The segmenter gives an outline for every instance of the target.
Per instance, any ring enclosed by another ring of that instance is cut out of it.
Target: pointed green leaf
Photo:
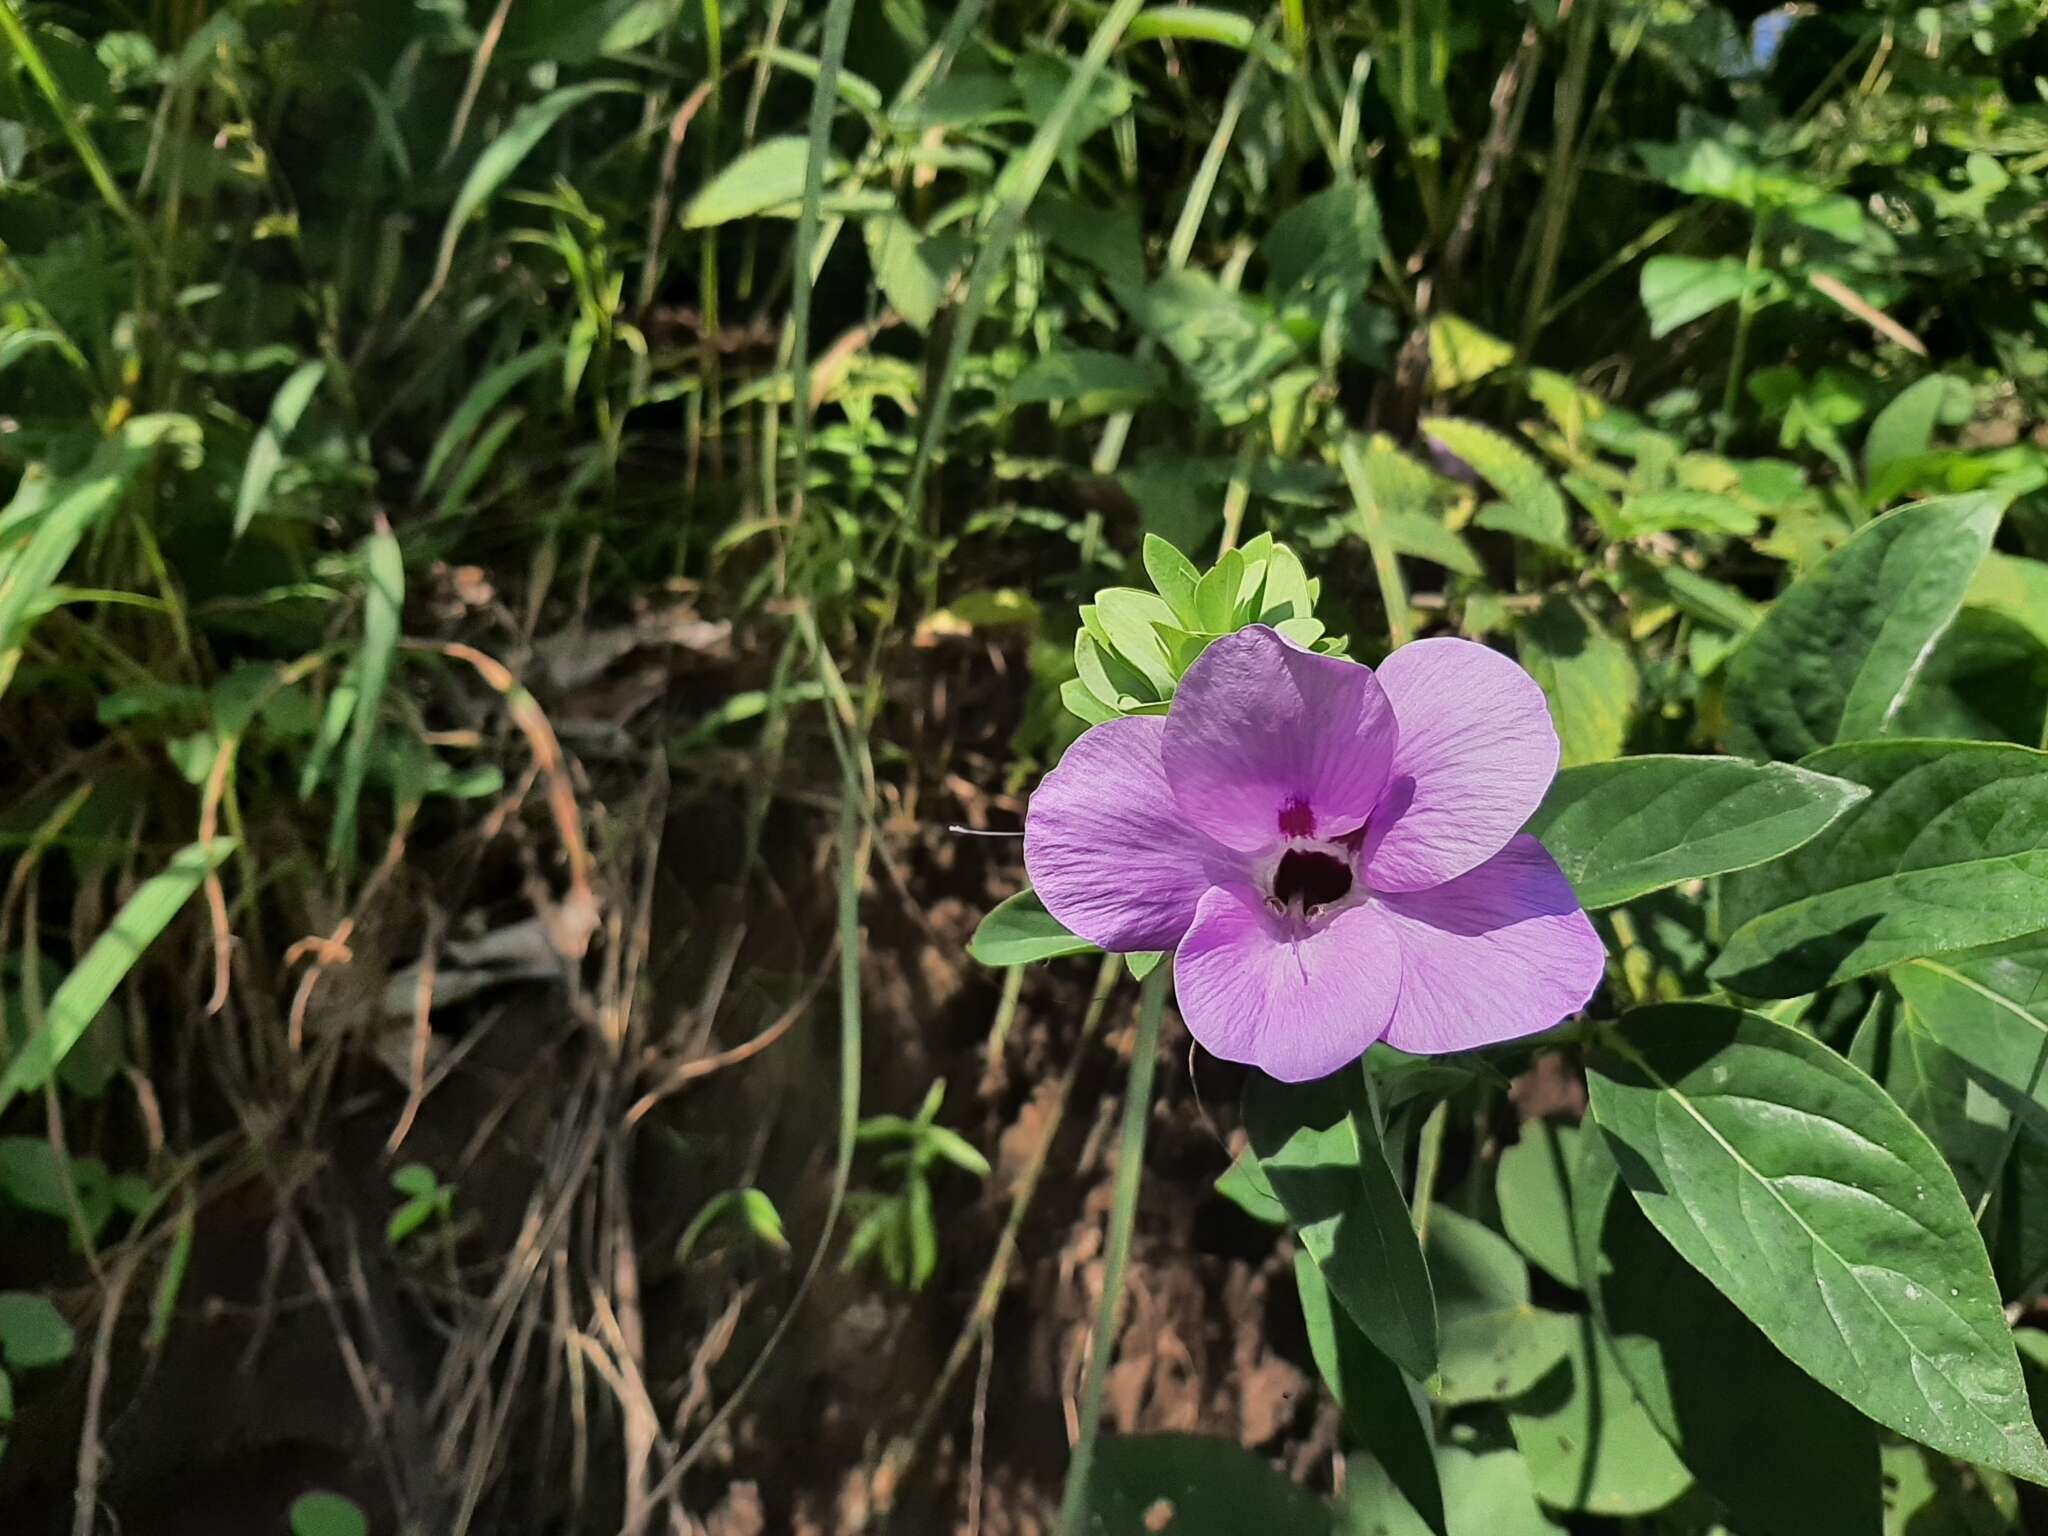
[[[1953,621],[2012,494],[1993,490],[1931,500],[1900,509],[1868,524],[1782,593],[1727,664],[1727,742],[1740,755],[1796,760],[1822,746],[1883,735],[1933,644]]]
[[[1095,951],[1095,946],[1066,930],[1046,909],[1034,891],[1028,888],[1002,902],[983,917],[970,943],[970,954],[981,964],[1000,968]]]
[[[1568,768],[1559,774],[1527,830],[1544,842],[1588,910],[1612,906],[1670,885],[1763,864],[1805,844],[1870,792],[1864,786],[1788,765],[1754,763],[1736,758],[1649,755]]]
[[[1876,1084],[1828,1048],[1797,1030],[1725,1007],[1679,1005],[1636,1010],[1622,1021],[1613,1052],[1588,1069],[1592,1114],[1611,1144],[1624,1184],[1663,1237],[1803,1369],[1876,1421],[1936,1449],[2038,1481],[2048,1480],[2048,1451],[2035,1427],[1989,1258],[1953,1175],[1935,1147]]]
[[[1722,986],[1751,997],[1790,997],[1890,966],[2018,939],[2048,928],[2048,754],[2004,744],[1901,741],[1847,744],[1812,755],[1801,766],[1872,790],[1811,841],[1775,863],[1730,876],[1723,889],[1722,918],[1731,935],[1710,973]]]
[[[1262,1076],[1254,1076],[1246,1095],[1246,1129],[1268,1181],[1338,1300],[1369,1339],[1411,1376],[1425,1380],[1437,1369],[1438,1317],[1428,1269],[1380,1139],[1347,1091],[1356,1078],[1288,1086]]]

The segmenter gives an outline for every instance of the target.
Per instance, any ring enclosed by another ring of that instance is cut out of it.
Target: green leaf
[[[29,1038],[0,1075],[0,1111],[20,1093],[42,1087],[86,1031],[126,975],[203,882],[206,874],[219,865],[235,847],[232,839],[216,839],[209,844],[191,844],[174,855],[167,867],[131,894],[109,928],[98,937],[48,1001],[43,1026]]]
[[[1649,1418],[1609,1348],[1586,1317],[1575,1319],[1568,1358],[1509,1407],[1510,1423],[1540,1500],[1553,1508],[1609,1516],[1642,1515],[1667,1506],[1689,1489],[1694,1479]]]
[[[1183,629],[1193,629],[1201,622],[1196,597],[1202,573],[1178,547],[1155,533],[1147,533],[1143,539],[1142,558],[1148,577]]]
[[[1587,1221],[1595,1241],[1593,1299],[1597,1318],[1645,1413],[1702,1483],[1729,1507],[1737,1529],[1765,1536],[1865,1536],[1879,1527],[1880,1484],[1876,1441],[1868,1421],[1798,1368],[1667,1243],[1619,1187],[1615,1162],[1597,1132],[1580,1167],[1575,1191],[1591,1208]],[[1757,1404],[1769,1404],[1771,1433],[1756,1434]]]
[[[1239,1536],[1255,1531],[1262,1536],[1330,1536],[1331,1516],[1323,1501],[1288,1481],[1262,1458],[1231,1440],[1191,1434],[1107,1435],[1097,1446],[1085,1497],[1085,1536],[1135,1536],[1164,1529],[1174,1536]]]
[[[1437,1464],[1449,1529],[1459,1536],[1556,1536],[1560,1529],[1547,1518],[1539,1507],[1524,1458],[1511,1447],[1480,1451],[1447,1444],[1438,1446]],[[1347,1456],[1344,1492],[1338,1501],[1336,1530],[1343,1536],[1425,1536],[1430,1529],[1406,1502],[1381,1466],[1370,1456]]]
[[[1142,405],[1165,394],[1167,379],[1158,367],[1145,359],[1079,348],[1056,349],[1034,360],[1012,384],[1010,396],[1013,404],[1060,403],[1073,405],[1079,417],[1105,414]]]
[[[405,586],[404,557],[395,534],[382,527],[363,543],[364,597],[362,638],[351,673],[355,688],[351,729],[344,755],[327,853],[331,864],[341,862],[353,849],[358,804],[367,776],[382,701],[400,635]]]
[[[350,1499],[332,1492],[314,1491],[303,1495],[293,1502],[289,1512],[291,1536],[368,1536],[368,1522],[362,1510]]]
[[[70,1358],[76,1349],[74,1331],[47,1297],[35,1293],[0,1292],[0,1357],[10,1369],[16,1371],[57,1365]]]
[[[1989,1259],[1952,1174],[1935,1147],[1875,1083],[1825,1046],[1794,1029],[1726,1007],[1678,1005],[1635,1010],[1622,1021],[1612,1052],[1588,1068],[1592,1114],[1611,1142],[1624,1184],[1663,1237],[1803,1369],[1876,1421],[1937,1449],[2035,1480],[2048,1480],[2048,1451],[2035,1428]]]
[[[1971,391],[1966,381],[1937,373],[1912,383],[1891,400],[1873,419],[1862,449],[1865,481],[1874,480],[1888,464],[1928,452],[1936,428],[1945,422],[1967,420],[1971,402]]]
[[[2048,562],[1992,552],[1983,561],[1964,599],[1972,607],[1989,610],[2028,627],[2037,639],[2048,646]]]
[[[808,153],[807,139],[797,135],[783,135],[762,140],[718,173],[688,203],[682,213],[682,226],[689,229],[712,227],[786,206],[793,208],[803,194]]]
[[[1511,344],[1454,315],[1441,315],[1430,320],[1427,331],[1432,389],[1439,394],[1451,393],[1483,379],[1514,360],[1515,350]]]
[[[875,278],[884,298],[908,324],[921,333],[929,330],[943,302],[951,264],[933,258],[945,249],[936,242],[927,241],[902,215],[892,212],[870,216],[862,221],[862,232]]]
[[[419,493],[423,498],[463,446],[510,391],[527,378],[562,361],[563,348],[553,343],[532,348],[489,370],[473,386],[436,436],[419,483]]]
[[[1248,1147],[1238,1155],[1229,1168],[1214,1182],[1216,1191],[1256,1220],[1273,1225],[1285,1224],[1286,1211],[1268,1183],[1255,1154]]]
[[[1559,774],[1527,830],[1544,842],[1587,909],[1610,907],[1665,887],[1766,863],[1807,843],[1870,793],[1865,786],[1788,765],[1754,763],[1736,758],[1651,755],[1568,768]]]
[[[2025,1114],[2042,1134],[2048,1135],[2048,947],[2033,939],[1987,954],[1958,955],[1945,960],[1921,959],[1896,967],[1888,974],[1920,1025],[1943,1048],[1961,1060],[2010,1113]]]
[[[1894,965],[2015,940],[2048,927],[2048,753],[1993,743],[1866,742],[1831,748],[1807,758],[1800,766],[1868,787],[1872,791],[1810,842],[1776,863],[1729,877],[1723,892],[1723,923],[1732,932],[1710,975],[1732,991],[1755,997],[1789,997]]]
[[[2048,713],[2048,646],[2024,623],[1999,613],[1964,607],[1928,654],[1894,716],[1888,736],[2013,741],[2030,747],[2044,740],[2043,722]]]
[[[1756,533],[1761,525],[1757,511],[1730,496],[1702,490],[1673,489],[1630,494],[1620,506],[1613,531],[1617,538],[1632,539],[1662,532],[1698,532],[1743,537]]]
[[[1623,751],[1633,719],[1639,687],[1638,673],[1628,646],[1608,632],[1578,598],[1553,593],[1534,614],[1522,620],[1516,628],[1521,662],[1543,690],[1560,738],[1563,767],[1613,759]]]
[[[982,919],[969,944],[970,953],[979,963],[993,967],[1009,967],[1069,955],[1094,952],[1095,946],[1067,931],[1045,908],[1033,890],[1027,888],[999,904]]]
[[[1437,1313],[1428,1270],[1383,1145],[1360,1109],[1346,1101],[1355,1073],[1344,1077],[1295,1087],[1256,1075],[1246,1091],[1245,1119],[1250,1141],[1269,1183],[1334,1294],[1371,1342],[1413,1377],[1426,1380],[1437,1368]]]
[[[1439,1371],[1428,1383],[1433,1398],[1448,1406],[1513,1398],[1532,1387],[1557,1367],[1571,1348],[1577,1325],[1573,1318],[1532,1305],[1527,1267],[1510,1242],[1481,1223],[1439,1206],[1431,1210],[1426,1248],[1442,1321]]]
[[[283,461],[285,442],[298,423],[325,374],[325,361],[308,361],[293,371],[275,394],[265,423],[251,444],[238,494],[233,533],[238,539],[258,512]]]
[[[1748,288],[1769,282],[1771,273],[1749,271],[1742,260],[1733,257],[1705,258],[1666,255],[1650,257],[1640,273],[1640,298],[1650,322],[1650,337],[1658,340],[1686,324],[1738,299]]]
[[[491,139],[469,172],[455,198],[443,230],[435,271],[426,296],[429,300],[446,281],[463,228],[471,218],[485,206],[565,113],[599,94],[637,92],[638,86],[617,80],[596,80],[560,87],[523,109],[508,127]]]
[[[1825,745],[1883,735],[1932,645],[1952,622],[2012,493],[1985,491],[1919,502],[1866,525],[1783,593],[1727,663],[1727,742],[1744,756],[1797,759]]]
[[[1313,1359],[1352,1429],[1408,1503],[1437,1536],[1447,1536],[1443,1494],[1437,1470],[1434,1425],[1425,1397],[1388,1357],[1378,1350],[1340,1307],[1334,1306],[1326,1282],[1305,1248],[1295,1250],[1297,1286]]]
[[[1373,280],[1381,242],[1380,213],[1368,182],[1346,179],[1302,200],[1276,218],[1261,247],[1267,266],[1267,292],[1281,300],[1306,292],[1363,293]]]
[[[1496,1194],[1507,1235],[1531,1262],[1568,1287],[1582,1289],[1573,1235],[1570,1175],[1577,1158],[1578,1128],[1533,1120],[1523,1123],[1520,1139],[1502,1154],[1496,1178]]]
[[[1571,553],[1569,512],[1562,494],[1535,459],[1500,433],[1479,424],[1454,418],[1432,417],[1421,420],[1420,430],[1486,480],[1501,496],[1506,506],[1485,508],[1475,520],[1482,526],[1496,527],[1555,551]]]
[[[1140,327],[1172,354],[1206,404],[1224,425],[1240,425],[1264,408],[1263,384],[1280,368],[1298,356],[1299,344],[1281,327],[1263,304],[1229,289],[1205,273],[1182,271],[1168,274],[1143,288],[1112,283],[1116,296]]]
[[[10,683],[29,631],[46,610],[45,599],[82,538],[119,503],[139,470],[148,461],[157,442],[176,429],[166,426],[183,418],[145,417],[130,422],[119,437],[101,445],[83,471],[55,480],[35,470],[21,477],[12,500],[0,512],[0,622],[0,695]]]

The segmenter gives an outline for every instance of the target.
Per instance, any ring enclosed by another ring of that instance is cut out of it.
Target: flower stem
[[[1103,1392],[1116,1341],[1124,1280],[1141,1179],[1159,1037],[1169,966],[1161,964],[1142,983],[1139,1021],[1132,1059],[1119,1143],[1114,1202],[1106,1244],[1104,1278],[1081,1400],[1077,1440],[1072,1450],[1058,1528],[1059,1536],[1079,1536],[1085,1527],[1087,1490],[1101,1414]]]

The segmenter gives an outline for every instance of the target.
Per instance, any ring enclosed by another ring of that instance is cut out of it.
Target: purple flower
[[[1212,1053],[1292,1082],[1326,1076],[1380,1040],[1413,1054],[1465,1050],[1546,1030],[1583,1006],[1603,977],[1604,949],[1558,867],[1536,838],[1519,834],[1554,777],[1560,748],[1540,689],[1516,663],[1480,644],[1442,637],[1401,647],[1378,670],[1299,649],[1261,625],[1215,640],[1187,671],[1167,716],[1129,716],[1090,728],[1031,797],[1024,858],[1038,897],[1069,930],[1110,952],[1173,950],[1179,1010],[1194,1037]]]

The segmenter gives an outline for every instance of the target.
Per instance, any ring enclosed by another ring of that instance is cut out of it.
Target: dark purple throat
[[[1315,849],[1292,849],[1283,854],[1274,877],[1272,897],[1284,906],[1298,905],[1305,910],[1312,910],[1340,900],[1351,891],[1354,882],[1350,864],[1335,855]]]

